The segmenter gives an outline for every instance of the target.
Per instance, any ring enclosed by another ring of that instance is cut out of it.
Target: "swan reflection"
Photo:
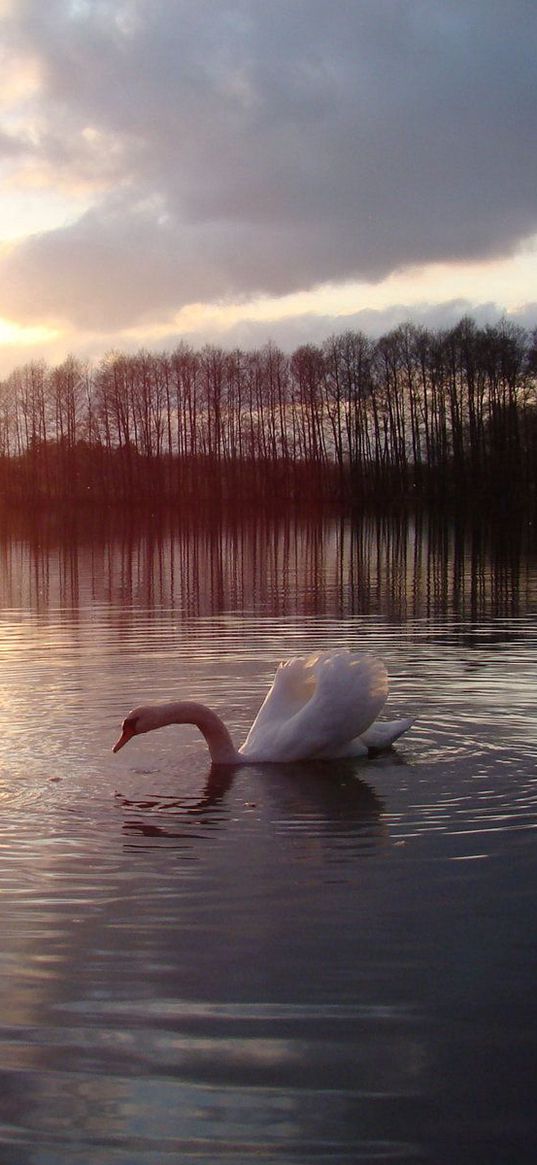
[[[343,842],[357,849],[370,848],[384,842],[387,836],[382,799],[373,787],[357,775],[357,762],[341,761],[330,766],[317,762],[250,765],[247,770],[242,766],[211,766],[201,797],[193,798],[191,793],[134,798],[116,794],[116,803],[123,813],[123,831],[131,839],[172,839],[202,856],[205,843],[230,830],[251,836],[255,832],[265,844],[267,835],[301,839],[306,843],[320,840],[337,845]],[[397,757],[391,757],[390,764],[401,763]]]

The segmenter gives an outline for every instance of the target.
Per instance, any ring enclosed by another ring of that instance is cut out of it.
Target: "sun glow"
[[[30,56],[11,56],[6,52],[2,52],[1,59],[2,67],[0,81],[0,108],[10,124],[14,127],[24,123],[27,116],[27,110],[25,106],[39,91],[41,84],[41,68],[37,58]],[[0,5],[0,18],[3,14]]]
[[[4,318],[0,317],[0,345],[5,346],[9,346],[26,345],[30,346],[49,342],[55,339],[59,336],[59,331],[45,326],[23,326]]]

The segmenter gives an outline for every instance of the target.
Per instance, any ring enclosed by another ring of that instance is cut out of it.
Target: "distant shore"
[[[482,328],[466,317],[450,330],[434,332],[407,324],[374,341],[358,331],[332,337],[321,346],[305,345],[289,356],[271,344],[254,353],[206,347],[197,352],[183,344],[171,353],[108,356],[92,369],[72,356],[54,369],[42,363],[25,365],[0,384],[0,498],[7,506],[77,505],[176,505],[184,507],[319,505],[396,507],[410,503],[535,509],[537,494],[537,336],[503,320]]]

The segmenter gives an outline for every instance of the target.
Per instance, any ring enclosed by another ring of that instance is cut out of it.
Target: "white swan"
[[[295,658],[279,665],[272,685],[243,745],[237,751],[226,727],[218,715],[204,705],[191,701],[142,706],[131,711],[123,722],[121,734],[113,749],[116,753],[135,735],[176,723],[196,724],[207,741],[213,763],[231,765],[264,762],[282,763],[312,759],[324,760],[368,755],[369,751],[387,748],[412,725],[410,718],[378,723],[376,719],[388,695],[388,678],[385,666],[379,659],[365,654],[352,654],[345,650],[329,650],[304,658]]]

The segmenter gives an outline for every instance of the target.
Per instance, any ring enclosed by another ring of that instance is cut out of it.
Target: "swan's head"
[[[120,750],[133,736],[145,733],[161,727],[169,722],[169,705],[155,705],[153,706],[143,706],[133,709],[123,721],[120,736],[113,748],[114,753]]]
[[[113,747],[113,752],[116,753],[135,735],[148,731],[150,726],[145,726],[144,708],[137,708],[130,712],[127,717],[123,720],[120,736]]]

